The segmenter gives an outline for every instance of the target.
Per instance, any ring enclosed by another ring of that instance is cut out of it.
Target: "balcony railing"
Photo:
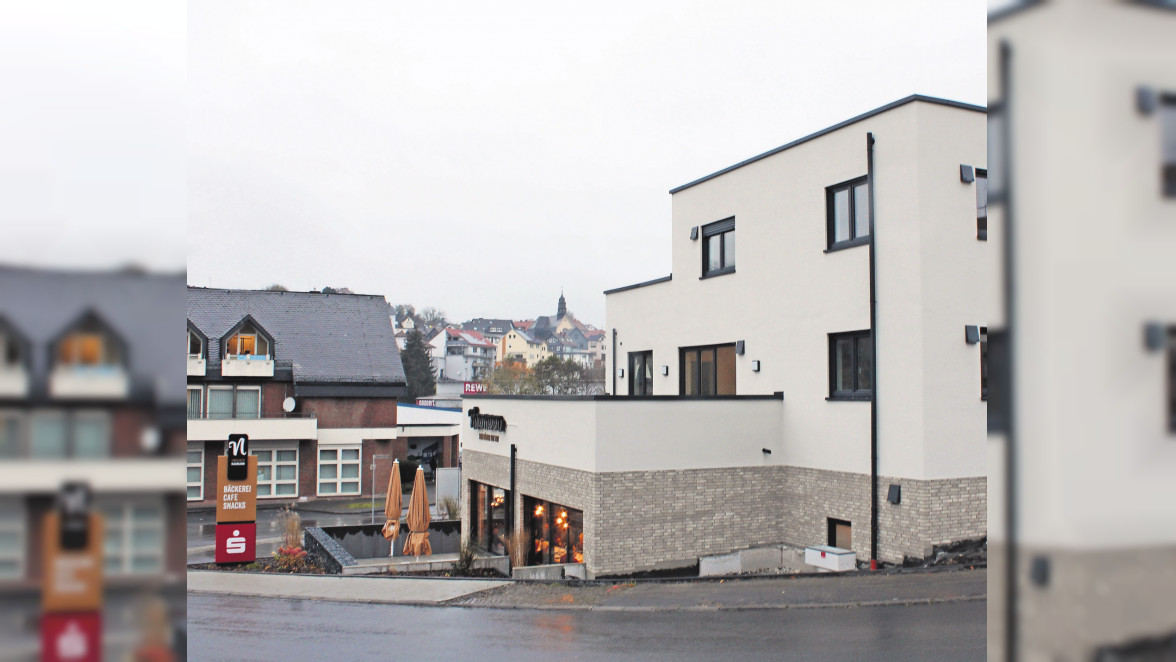
[[[304,412],[288,413],[284,412],[274,413],[259,413],[243,414],[239,413],[235,414],[229,413],[203,412],[198,413],[188,412],[188,419],[195,419],[217,420],[240,419],[250,420],[263,419],[303,419],[308,418],[312,419],[317,418],[317,414],[313,412]]]

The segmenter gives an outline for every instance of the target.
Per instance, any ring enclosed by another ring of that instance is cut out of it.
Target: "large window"
[[[527,565],[536,565],[574,563],[583,563],[583,512],[557,504],[524,496],[524,504],[529,542]]]
[[[690,396],[736,395],[735,362],[735,344],[713,346],[682,348],[680,352],[680,394]]]
[[[298,490],[298,451],[296,445],[285,448],[271,448],[263,450],[254,449],[250,452],[258,457],[257,486],[259,497],[286,497],[297,496]]]
[[[642,352],[633,352],[629,354],[629,396],[653,395],[652,381],[653,377],[652,350]]]
[[[247,323],[226,341],[225,357],[231,359],[256,358],[267,358],[269,354],[269,344],[265,337],[251,323]]]
[[[360,446],[339,448],[319,448],[318,479],[318,494],[323,495],[352,494],[360,494]]]
[[[165,533],[163,505],[159,499],[142,499],[129,501],[100,501],[97,506],[104,516],[105,536],[104,546],[105,570],[106,575],[143,574],[158,574],[164,571]]]
[[[207,418],[213,419],[230,418],[258,418],[260,414],[260,386],[209,386],[207,394]],[[191,388],[188,392],[188,414],[190,418],[200,418],[200,390]]]
[[[869,400],[872,396],[872,379],[873,363],[871,337],[869,331],[829,334],[830,368],[830,399],[852,399]]]
[[[203,448],[187,448],[186,480],[187,500],[192,501],[199,501],[203,499],[204,452]]]
[[[987,222],[988,192],[987,171],[978,169],[976,173],[977,220],[977,239],[987,241]]]
[[[703,244],[703,277],[714,276],[735,272],[735,218],[730,218],[725,220],[709,224],[702,227]]]
[[[827,222],[828,246],[830,250],[860,245],[867,243],[869,234],[868,186],[866,177],[863,177],[827,188]]]
[[[505,554],[508,534],[506,523],[506,514],[510,498],[510,491],[473,481],[470,484],[471,506],[471,519],[475,525],[471,536],[477,546],[493,554]]]

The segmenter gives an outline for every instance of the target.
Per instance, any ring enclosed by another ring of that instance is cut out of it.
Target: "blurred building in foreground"
[[[164,595],[170,621],[184,622],[185,507],[182,457],[185,445],[183,358],[175,351],[184,298],[184,274],[153,275],[131,270],[118,272],[79,272],[0,267],[0,639],[6,652],[18,658],[35,655],[42,575],[43,521],[64,481],[82,481],[91,487],[95,506],[105,515],[104,560],[105,597],[103,619],[106,658],[119,659],[139,641],[140,608],[146,595]]]
[[[1176,2],[1118,0],[1057,0],[1016,7],[989,18],[991,240],[1010,245],[1004,268],[1010,287],[1002,318],[989,321],[994,395],[990,400],[990,659],[1044,660],[1176,659],[1176,214]],[[1007,353],[1011,370],[998,370],[998,356]]]

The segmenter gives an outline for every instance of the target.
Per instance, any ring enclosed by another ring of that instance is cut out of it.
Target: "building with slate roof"
[[[390,456],[378,466],[373,483],[376,493],[384,492],[392,456],[408,460],[409,448],[397,435],[396,399],[405,393],[405,374],[383,296],[187,288],[188,354],[187,358],[188,468],[188,504],[211,506],[216,484],[216,456],[222,454],[229,434],[248,434],[251,453],[258,457],[258,499],[352,498],[373,493],[372,473],[366,470],[375,455]],[[457,437],[448,437],[442,441],[440,466],[456,466]]]
[[[184,388],[172,329],[182,313],[184,274],[150,274],[134,271],[64,271],[0,266],[0,623],[0,638],[10,644],[9,634],[37,631],[45,566],[43,523],[65,481],[81,481],[90,487],[92,507],[103,515],[104,627],[110,640],[139,630],[133,609],[146,589],[159,592],[166,600],[174,621],[184,618],[185,502],[177,468],[185,447]],[[105,648],[108,657],[123,657],[116,643]],[[18,644],[6,651],[21,657]]]

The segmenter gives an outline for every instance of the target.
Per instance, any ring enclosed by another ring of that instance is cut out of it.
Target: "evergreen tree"
[[[425,397],[435,395],[436,391],[436,383],[427,348],[421,333],[414,329],[407,336],[405,348],[401,353],[401,357],[407,384],[406,402],[415,402],[418,397]]]

